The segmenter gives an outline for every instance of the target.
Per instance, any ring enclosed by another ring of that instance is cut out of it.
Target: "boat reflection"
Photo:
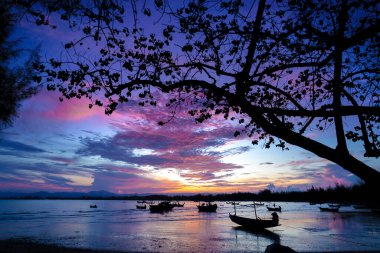
[[[259,237],[271,240],[274,243],[280,243],[280,235],[278,235],[278,234],[266,229],[258,230],[254,230],[248,229],[242,226],[237,226],[239,227],[234,227],[232,228],[236,231],[243,231],[250,234],[255,235],[259,240]]]

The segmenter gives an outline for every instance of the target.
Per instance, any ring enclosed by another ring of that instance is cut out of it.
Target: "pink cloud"
[[[59,94],[56,92],[50,92],[45,90],[41,90],[38,94],[25,102],[20,111],[20,118],[27,120],[27,119],[34,120],[41,120],[68,121],[79,121],[91,118],[97,116],[104,116],[104,109],[97,107],[92,108],[94,109],[89,109],[88,105],[90,103],[88,99],[75,99],[59,101]]]
[[[95,109],[89,109],[88,106],[89,102],[82,99],[83,100],[76,99],[72,99],[74,100],[64,101],[60,104],[56,104],[55,107],[54,107],[49,110],[42,113],[42,115],[50,119],[54,120],[77,121],[85,119],[96,115],[100,113],[100,111]]]
[[[337,171],[335,168],[327,167],[323,169],[321,173],[321,176],[323,180],[323,184],[325,187],[339,185],[349,186],[352,185],[353,182],[348,179],[347,176],[349,173],[344,171],[345,170],[341,169],[342,171]]]
[[[174,168],[178,170],[190,170],[196,172],[208,172],[200,175],[207,175],[207,177],[199,178],[199,180],[210,180],[210,174],[215,172],[241,168],[241,166],[230,163],[221,162],[221,159],[226,153],[213,151],[215,147],[223,145],[233,138],[233,128],[227,126],[206,131],[201,127],[204,125],[197,125],[187,119],[178,119],[177,124],[170,123],[162,127],[156,127],[152,128],[146,127],[138,131],[134,131],[122,125],[118,125],[118,131],[114,136],[100,139],[84,139],[84,148],[78,151],[80,155],[100,155],[101,157],[117,161],[122,161],[140,166],[147,165],[153,166],[159,169],[170,168]],[[152,154],[137,156],[133,153],[135,149],[143,149],[152,150]],[[245,148],[233,150],[233,152],[245,152],[249,149]]]
[[[128,173],[110,172],[105,173],[98,173],[96,174],[94,183],[92,187],[94,189],[102,189],[121,194],[146,193],[164,193],[168,191],[180,189],[182,185],[177,182],[168,180],[156,180],[136,175],[126,174]]]
[[[293,168],[306,167],[310,166],[309,167],[313,166],[312,167],[318,166],[318,164],[325,163],[327,163],[327,160],[323,159],[308,159],[304,160],[295,160],[285,163],[279,165],[276,167],[288,167]]]

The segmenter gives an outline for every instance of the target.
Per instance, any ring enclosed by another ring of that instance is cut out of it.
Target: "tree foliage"
[[[65,47],[70,56],[66,59],[51,59],[49,63],[39,67],[38,71],[48,76],[42,80],[50,90],[58,89],[66,99],[87,97],[91,101],[89,107],[96,105],[105,107],[106,114],[111,114],[119,104],[138,99],[141,106],[158,104],[153,95],[156,89],[168,94],[167,106],[175,114],[180,105],[185,105],[189,113],[198,123],[218,115],[242,125],[254,144],[264,141],[267,148],[274,145],[286,150],[286,142],[298,146],[339,165],[368,182],[380,181],[379,172],[357,159],[349,152],[347,141],[362,142],[366,157],[379,157],[380,98],[379,81],[380,30],[378,1],[340,0],[330,1],[294,0],[270,2],[262,0],[251,3],[239,0],[213,1],[189,1],[183,6],[171,6],[169,2],[156,1],[150,6],[144,1],[132,2],[132,12],[125,14],[122,4],[114,1],[94,1],[92,8],[86,8],[77,1],[82,18],[80,23],[74,23],[80,27],[83,34],[80,38],[68,42]],[[331,127],[336,132],[336,147],[331,147],[307,136],[312,131],[321,131]],[[145,33],[157,17],[162,21],[154,27],[156,33]],[[132,16],[145,22],[125,22]],[[143,12],[136,17],[136,10]],[[236,130],[235,136],[242,134]],[[63,6],[64,14],[68,11]]]
[[[0,35],[0,114],[0,129],[11,125],[13,119],[17,114],[17,109],[19,106],[20,101],[29,98],[37,92],[37,87],[32,86],[32,82],[34,73],[33,65],[38,62],[38,50],[34,50],[30,55],[28,60],[24,63],[22,67],[17,67],[15,63],[16,59],[22,51],[17,46],[18,42],[10,40],[9,38],[16,22],[14,14],[10,12],[11,5],[6,2],[0,2],[0,22],[2,31]]]

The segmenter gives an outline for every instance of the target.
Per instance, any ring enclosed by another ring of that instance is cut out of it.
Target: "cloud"
[[[46,157],[46,159],[50,159],[49,160],[58,162],[58,164],[63,165],[71,165],[75,163],[78,159],[74,158],[61,157],[57,156],[50,156],[52,157],[48,156],[50,157]]]
[[[270,166],[274,170],[278,169],[275,175],[256,174],[254,179],[253,173],[230,157],[248,152],[253,148],[245,144],[239,147],[239,141],[247,137],[241,135],[234,139],[233,134],[240,127],[235,124],[216,117],[201,124],[195,124],[193,119],[186,114],[186,110],[180,111],[167,125],[159,126],[158,121],[167,119],[172,116],[167,108],[146,106],[144,107],[136,106],[136,101],[121,105],[111,117],[105,117],[102,108],[88,110],[87,100],[71,100],[60,103],[55,93],[48,93],[43,91],[34,102],[22,110],[23,122],[32,121],[34,125],[34,131],[47,132],[49,138],[39,139],[26,143],[19,141],[24,132],[29,131],[30,125],[18,128],[17,140],[7,137],[0,140],[0,153],[13,156],[7,159],[13,160],[13,172],[7,168],[9,178],[19,185],[23,182],[35,185],[44,183],[48,185],[69,189],[108,189],[121,192],[155,192],[193,191],[201,189],[215,190],[220,187],[226,191],[245,189],[263,189],[272,182],[276,189],[306,189],[312,185],[330,186],[337,183],[348,184],[357,182],[357,178],[346,174],[344,170],[333,166],[328,161],[321,159],[296,160],[285,163],[261,162],[260,166]],[[159,105],[164,104],[165,97],[158,96]],[[15,157],[25,159],[15,164]],[[68,122],[69,130],[62,122]],[[94,128],[88,127],[89,121]],[[49,148],[54,146],[55,150]],[[53,128],[55,132],[50,132]],[[163,180],[167,185],[163,185]]]
[[[158,108],[150,107],[130,107],[123,105],[118,113],[124,113],[124,116],[119,115],[117,122],[113,122],[112,124],[116,133],[110,136],[102,137],[98,135],[86,137],[81,140],[82,147],[77,150],[76,154],[80,156],[98,156],[111,162],[122,162],[133,165],[137,168],[144,166],[149,166],[161,169],[167,169],[174,168],[180,175],[189,180],[181,171],[190,171],[189,174],[198,175],[193,179],[201,181],[215,180],[218,177],[213,174],[216,172],[242,168],[242,166],[231,163],[222,162],[220,158],[243,153],[249,151],[252,147],[246,146],[228,148],[228,145],[232,140],[238,140],[240,139],[232,137],[236,127],[224,121],[217,124],[212,120],[204,124],[195,124],[191,118],[178,116],[171,122],[161,127],[156,123],[166,117],[166,112],[161,112]],[[219,151],[218,148],[227,145],[226,147]]]
[[[272,165],[275,163],[269,162],[264,162],[262,163],[258,164],[260,165]]]
[[[30,145],[15,141],[13,141],[5,139],[0,139],[0,148],[6,150],[22,152],[37,153],[47,152],[45,150],[38,148],[34,146]]]
[[[21,111],[24,113],[21,116],[24,118],[36,117],[37,118],[43,118],[44,120],[67,121],[78,121],[82,120],[98,115],[103,115],[104,111],[98,107],[94,107],[91,111],[87,105],[91,102],[87,99],[79,99],[63,100],[61,103],[58,99],[60,95],[58,92],[54,92],[42,90],[37,94],[39,95],[33,97],[29,100],[27,102],[28,107]]]
[[[100,189],[122,194],[147,193],[164,193],[168,191],[174,191],[180,189],[181,185],[177,182],[166,180],[156,180],[151,178],[145,177],[131,173],[127,173],[118,171],[110,171],[106,172],[101,172],[95,174],[94,182],[91,188],[95,190]]]
[[[42,162],[20,161],[1,161],[0,165],[2,169],[0,176],[0,190],[4,191],[5,190],[12,185],[15,186],[13,190],[36,189],[42,188],[41,189],[53,191],[60,190],[74,190],[74,185],[76,189],[91,185],[92,174],[83,170],[78,170],[78,167],[67,168],[66,166],[53,165],[49,163]]]
[[[148,155],[136,156],[134,152],[135,149],[140,149],[144,148],[149,149],[153,149],[157,145],[155,149],[162,149],[168,145],[167,139],[156,136],[143,134],[136,132],[132,132],[128,133],[118,134],[110,138],[106,137],[101,139],[96,139],[86,138],[81,141],[84,146],[77,151],[77,155],[92,156],[98,156],[114,161],[122,161],[128,163],[142,165],[150,165],[154,166],[162,164],[166,162],[170,162],[170,159],[157,155]]]
[[[280,164],[276,167],[285,167],[296,168],[294,169],[300,168],[302,169],[306,167],[313,168],[318,167],[327,163],[327,161],[328,160],[316,158],[318,159],[306,159],[294,160],[286,163]]]
[[[28,183],[33,187],[42,184],[49,185],[53,191],[54,185],[60,189],[112,189],[116,191],[133,191],[133,188],[139,188],[141,193],[146,186],[145,192],[157,190],[173,192],[184,187],[190,187],[188,183],[201,184],[227,184],[223,179],[233,174],[228,172],[243,166],[228,162],[223,162],[222,158],[250,151],[248,146],[229,145],[243,137],[233,138],[236,126],[227,121],[210,120],[203,124],[198,124],[184,111],[179,113],[167,125],[159,126],[158,121],[168,119],[171,115],[167,108],[145,107],[136,106],[136,101],[122,105],[111,117],[104,116],[104,112],[101,108],[89,110],[86,100],[74,100],[59,102],[57,93],[42,91],[38,95],[27,101],[20,112],[20,119],[13,129],[20,140],[24,133],[33,133],[32,146],[13,140],[0,145],[10,157],[0,162],[0,166],[6,166],[2,177],[20,186]],[[20,161],[21,151],[36,154],[32,157],[25,155]],[[159,104],[163,104],[164,98],[158,96]]]
[[[175,134],[170,133],[164,128],[160,128],[150,132],[121,131],[110,137],[96,138],[84,138],[82,141],[83,147],[77,150],[77,155],[84,156],[98,156],[110,160],[110,162],[124,162],[136,168],[147,166],[154,167],[159,170],[172,168],[179,173],[180,176],[186,180],[194,182],[201,182],[213,180],[218,178],[214,173],[220,171],[242,168],[241,166],[230,163],[221,162],[221,157],[248,151],[250,147],[239,147],[220,152],[212,151],[207,151],[219,145],[223,145],[228,139],[221,136],[218,141],[213,141],[209,139],[219,135],[220,130],[215,130],[210,132],[200,131],[179,131]],[[149,150],[148,154],[142,153],[137,155],[135,150]],[[182,170],[190,172],[185,173],[181,173]]]
[[[323,184],[326,186],[334,186],[338,184],[341,185],[349,185],[356,184],[360,182],[360,179],[356,176],[346,170],[335,164],[328,164],[322,171],[320,175],[323,180]]]
[[[239,146],[241,147],[232,148],[222,151],[208,151],[207,153],[208,155],[224,157],[229,156],[231,156],[244,153],[249,151],[253,148],[250,146]],[[224,143],[226,142],[222,143],[220,144],[222,145],[226,144]]]
[[[275,187],[274,183],[270,183],[269,185],[268,183],[267,189],[272,190],[270,191],[274,191],[276,187]]]
[[[311,159],[295,161],[292,161],[288,163],[279,165],[279,168],[285,167],[289,167],[293,170],[288,173],[279,173],[279,177],[284,184],[287,182],[292,182],[293,186],[298,188],[307,189],[311,187],[312,185],[322,187],[333,187],[338,184],[348,186],[359,183],[360,179],[338,165],[332,163],[326,160],[321,158],[322,159]],[[299,182],[299,184],[295,185],[296,182]]]

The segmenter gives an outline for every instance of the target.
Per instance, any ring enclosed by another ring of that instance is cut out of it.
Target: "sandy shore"
[[[96,250],[84,249],[68,248],[56,245],[48,244],[42,244],[27,240],[11,239],[7,240],[0,240],[0,253],[102,253],[120,253],[131,252],[129,251],[124,251],[122,252],[118,251],[112,251]]]
[[[27,240],[17,239],[11,239],[7,240],[0,240],[0,253],[129,253],[133,251],[114,251],[96,250],[86,249],[68,248],[56,245],[39,243]],[[328,253],[335,253],[380,253],[380,250],[376,251],[332,251]],[[306,252],[309,253],[318,253],[316,252]],[[317,252],[320,253],[326,253],[328,252]]]

